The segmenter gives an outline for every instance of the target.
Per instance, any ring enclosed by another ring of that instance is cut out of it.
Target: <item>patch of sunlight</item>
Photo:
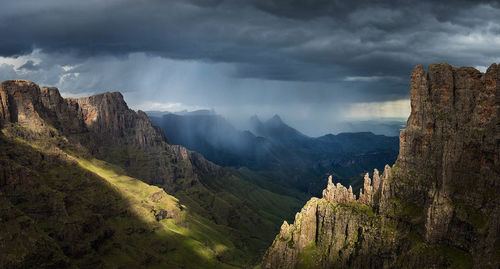
[[[215,252],[218,253],[222,253],[228,250],[229,249],[226,245],[220,244],[215,244],[214,247]]]
[[[122,194],[129,203],[134,212],[145,221],[150,222],[156,222],[151,211],[154,208],[164,209],[172,212],[181,210],[178,207],[178,199],[165,193],[164,190],[158,187],[150,185],[131,177],[119,173],[124,172],[121,168],[111,165],[108,163],[95,159],[87,160],[89,159],[75,158],[78,164],[83,168],[96,174],[110,183]],[[162,198],[157,202],[153,202],[151,199],[152,196],[158,193]]]
[[[187,238],[193,250],[194,250],[204,257],[212,259],[217,254],[227,251],[231,248],[234,248],[230,242],[222,239],[218,231],[204,220],[196,216],[187,214],[188,210],[184,205],[180,205],[178,199],[165,193],[163,189],[155,186],[149,185],[139,180],[122,174],[123,170],[120,168],[96,159],[89,159],[75,158],[79,165],[84,168],[95,173],[109,182],[128,200],[135,213],[145,221],[154,223],[161,226],[164,230],[174,232]],[[150,212],[153,207],[161,208],[171,212],[180,212],[178,216],[172,219],[164,219],[158,222]],[[160,193],[163,197],[158,203],[154,203],[150,197],[156,193]],[[180,223],[189,223],[189,225],[180,225]],[[181,211],[179,207],[183,207]]]
[[[124,200],[129,206],[131,212],[143,221],[155,227],[154,231],[157,235],[164,236],[174,239],[179,236],[178,240],[182,241],[184,246],[193,251],[208,261],[217,261],[216,257],[224,253],[233,251],[235,248],[231,241],[222,234],[219,226],[208,221],[204,218],[193,213],[185,206],[180,204],[178,199],[168,194],[161,188],[143,182],[135,178],[127,176],[122,168],[97,159],[88,159],[77,157],[77,155],[60,149],[51,145],[39,145],[35,142],[30,142],[20,138],[16,138],[17,141],[30,146],[35,149],[51,154],[56,154],[74,163],[84,169],[95,174],[107,182],[122,196]],[[162,209],[174,215],[172,218],[168,218],[157,221],[154,214],[153,209],[158,210]],[[179,251],[185,251],[180,248]]]
[[[208,260],[210,260],[215,258],[215,253],[209,248],[208,248],[204,245],[198,241],[191,239],[190,239],[186,241],[187,246],[188,246],[195,251],[202,257]]]

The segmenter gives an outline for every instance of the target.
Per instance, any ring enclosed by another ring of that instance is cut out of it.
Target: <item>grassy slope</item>
[[[113,185],[122,196],[128,205],[130,209],[146,223],[152,223],[158,225],[155,229],[155,234],[159,237],[173,237],[182,242],[181,246],[188,248],[186,249],[176,249],[176,251],[169,252],[163,257],[170,261],[185,265],[189,263],[200,266],[212,265],[223,266],[216,262],[216,257],[224,255],[229,250],[235,249],[230,240],[227,240],[221,230],[221,227],[217,227],[202,217],[198,216],[187,207],[181,204],[178,199],[165,193],[161,188],[149,185],[139,180],[126,176],[124,171],[120,168],[95,159],[90,160],[82,159],[78,159],[78,164],[85,169],[95,173]],[[157,222],[151,212],[154,207],[157,211],[163,209],[169,212],[176,212],[176,217],[171,219],[165,219]],[[156,193],[161,193],[162,199],[158,203],[152,202],[150,196]],[[193,253],[198,254],[193,257]]]
[[[259,263],[262,256],[271,243],[284,219],[290,219],[303,204],[301,200],[284,195],[280,195],[259,187],[234,173],[229,173],[222,177],[212,178],[204,178],[203,183],[175,192],[176,197],[195,212],[214,223],[223,230],[225,237],[235,244],[235,249],[230,252],[232,256],[221,259],[238,265],[250,265]]]
[[[35,264],[51,266],[58,263],[62,266],[94,267],[99,265],[112,268],[124,266],[170,267],[205,268],[216,268],[233,267],[218,261],[218,257],[225,255],[235,248],[223,233],[223,229],[192,212],[188,207],[181,205],[177,199],[167,194],[160,188],[148,185],[139,180],[124,175],[121,169],[98,160],[78,159],[68,155],[61,158],[61,153],[53,149],[44,149],[24,143],[5,141],[2,137],[3,159],[11,157],[9,165],[16,166],[33,171],[32,181],[37,183],[33,186],[25,186],[13,189],[6,187],[1,188],[2,221],[1,226],[11,238],[1,237],[0,248],[5,255],[0,255],[0,264],[7,267],[22,263],[29,259]],[[156,221],[154,207],[157,212],[163,209],[170,213],[170,218]],[[46,260],[36,260],[35,256],[45,256]]]
[[[204,175],[193,175],[184,162],[166,162],[159,168],[157,164],[159,160],[171,153],[161,149],[149,152],[142,151],[129,145],[134,143],[124,143],[124,145],[114,146],[107,148],[103,157],[120,167],[129,175],[135,175],[140,179],[147,179],[149,174],[146,170],[157,169],[165,169],[170,177],[173,173],[177,173],[173,183],[164,183],[154,182],[161,188],[168,190],[192,211],[220,228],[224,237],[232,242],[234,246],[223,255],[216,257],[221,261],[239,266],[243,265],[247,266],[259,263],[263,254],[272,242],[284,219],[291,219],[303,205],[308,197],[292,191],[293,195],[289,195],[290,191],[284,191],[284,186],[278,186],[278,191],[259,186],[256,182],[262,175],[250,171],[244,174],[238,172],[233,169],[225,169],[224,176],[213,177]],[[199,182],[195,181],[192,177],[199,177]],[[282,194],[278,194],[280,189]]]
[[[167,194],[160,188],[128,176],[121,167],[80,154],[61,136],[46,137],[29,142],[18,138],[14,140],[2,136],[2,148],[6,149],[1,159],[33,172],[38,188],[21,187],[16,191],[0,187],[2,198],[10,209],[6,214],[15,220],[8,227],[13,227],[27,219],[34,227],[24,225],[19,229],[24,235],[24,243],[34,241],[22,251],[14,252],[9,259],[0,260],[0,264],[15,264],[22,261],[26,264],[25,253],[41,253],[48,249],[54,249],[46,254],[46,261],[66,263],[80,267],[92,267],[98,265],[117,267],[124,265],[145,266],[149,267],[162,266],[195,268],[226,267],[258,264],[261,256],[271,243],[283,220],[288,219],[302,206],[301,200],[284,195],[280,195],[256,186],[250,182],[248,175],[244,179],[231,173],[224,177],[205,180],[205,184],[174,193],[178,199]],[[172,214],[174,218],[155,221],[155,212],[163,209]],[[10,138],[19,136],[8,132],[23,133],[22,127],[15,126],[9,130],[3,130]],[[32,213],[39,211],[47,211],[47,207],[62,213],[51,213],[49,218]],[[157,192],[164,198],[157,203],[150,198]],[[0,242],[0,249],[11,249],[7,243]],[[23,202],[11,198],[23,196]],[[20,222],[16,221],[13,216],[19,216]],[[47,247],[42,251],[40,242]],[[43,264],[38,260],[33,264]],[[1,225],[6,224],[3,217]],[[4,199],[3,194],[11,199]]]

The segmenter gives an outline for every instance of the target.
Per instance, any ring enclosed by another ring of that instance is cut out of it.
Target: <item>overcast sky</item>
[[[79,1],[57,0],[0,0],[0,80],[15,79],[29,79],[39,84],[58,87],[64,96],[80,96],[107,91],[121,91],[132,109],[176,111],[186,109],[212,108],[238,125],[254,113],[264,118],[277,114],[293,126],[311,136],[338,131],[338,121],[391,117],[407,117],[409,112],[409,76],[414,65],[446,62],[458,66],[474,66],[483,72],[492,62],[500,62],[500,6],[498,1],[437,1],[253,0],[249,1],[185,0],[93,0]]]

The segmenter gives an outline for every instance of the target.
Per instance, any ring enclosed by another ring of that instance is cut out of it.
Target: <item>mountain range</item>
[[[267,175],[272,181],[312,195],[319,195],[325,183],[327,174],[334,174],[346,184],[351,184],[358,190],[362,183],[362,174],[375,167],[382,169],[386,163],[393,163],[396,159],[399,143],[397,137],[388,137],[367,132],[357,133],[341,133],[337,135],[330,134],[314,138],[305,135],[283,122],[277,114],[263,123],[257,116],[250,117],[250,130],[242,131],[238,130],[226,120],[212,111],[195,111],[188,113],[169,113],[147,112],[152,120],[153,124],[160,127],[164,132],[168,140],[175,144],[182,145],[203,155],[209,160],[222,166],[230,166],[242,169],[244,167]]]

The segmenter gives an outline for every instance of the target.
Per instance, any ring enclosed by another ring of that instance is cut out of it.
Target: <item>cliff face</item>
[[[161,132],[152,127],[151,121],[144,112],[140,111],[137,113],[129,109],[120,92],[115,92],[111,93],[107,93],[86,97],[74,99],[69,99],[68,102],[73,102],[78,104],[78,111],[82,118],[87,128],[92,132],[100,134],[106,143],[119,143],[120,139],[131,136],[135,139],[131,139],[141,148],[148,148],[162,145],[165,140]]]
[[[422,66],[415,67],[412,73],[410,90],[411,112],[406,129],[400,134],[400,151],[398,159],[392,168],[387,166],[382,176],[375,170],[372,179],[367,175],[358,199],[353,195],[352,190],[330,181],[321,199],[312,199],[296,217],[295,223],[291,225],[284,223],[280,233],[266,253],[263,262],[263,268],[289,268],[307,266],[322,268],[338,267],[369,268],[407,267],[414,268],[428,267],[497,268],[500,264],[500,203],[498,195],[500,188],[500,65],[492,64],[484,74],[470,67],[455,68],[447,64],[434,64],[429,66],[427,75]]]
[[[93,156],[125,167],[131,175],[136,176],[150,183],[162,186],[172,191],[176,189],[181,185],[193,185],[203,177],[209,175],[223,175],[222,169],[209,162],[200,155],[181,147],[169,145],[160,129],[153,127],[151,121],[143,111],[137,113],[128,108],[120,92],[107,93],[81,98],[62,98],[57,88],[49,87],[40,87],[34,83],[20,80],[1,82],[0,87],[0,124],[13,123],[18,123],[31,131],[29,133],[21,131],[16,134],[25,137],[39,138],[43,136],[53,136],[56,132],[67,137],[70,143],[80,145]],[[177,182],[178,178],[187,179],[183,182]]]
[[[400,134],[400,154],[396,164],[400,168],[396,177],[407,177],[410,182],[419,186],[426,186],[422,190],[412,194],[399,190],[400,195],[422,206],[425,211],[425,240],[432,242],[448,240],[463,248],[474,247],[479,231],[466,231],[466,234],[458,234],[454,227],[470,223],[469,211],[474,211],[478,214],[498,218],[498,199],[494,192],[500,190],[499,174],[500,132],[499,118],[500,98],[500,66],[494,64],[483,74],[472,68],[454,68],[446,64],[430,65],[427,76],[421,66],[416,67],[413,73],[410,91],[412,102],[412,112],[408,121],[408,127]],[[456,241],[466,236],[475,237],[462,242]]]
[[[41,101],[41,93],[37,85],[24,81],[8,81],[10,82],[0,84],[0,124],[3,124],[7,122],[18,123],[25,125],[33,131],[41,131],[42,120],[41,117],[47,116],[47,112]]]

